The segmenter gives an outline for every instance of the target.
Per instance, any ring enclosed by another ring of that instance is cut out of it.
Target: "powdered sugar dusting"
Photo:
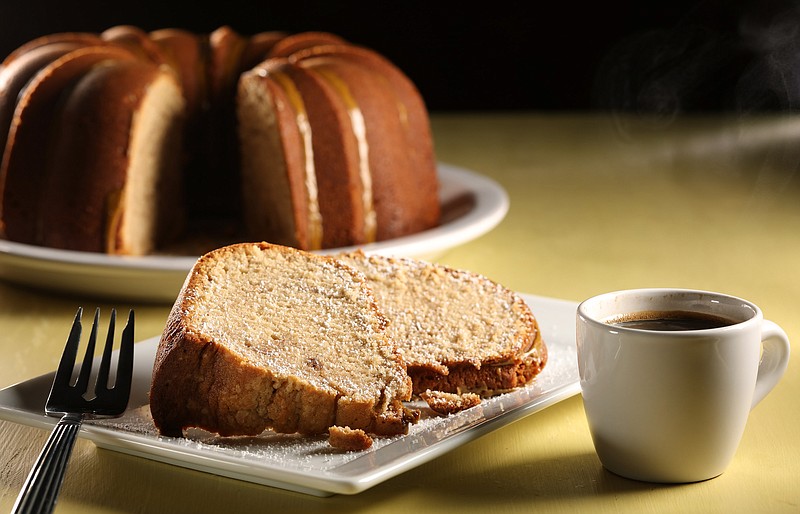
[[[326,436],[305,436],[297,434],[278,434],[269,430],[255,437],[221,437],[199,429],[186,430],[184,438],[160,437],[146,405],[130,410],[121,418],[91,422],[107,428],[146,436],[158,443],[178,450],[183,449],[202,452],[212,459],[214,454],[258,466],[264,466],[285,471],[299,471],[331,472],[347,464],[369,456],[374,457],[394,445],[403,445],[406,453],[438,443],[494,418],[520,410],[529,409],[565,387],[574,385],[577,380],[576,360],[574,349],[551,344],[548,364],[540,375],[526,387],[483,400],[475,407],[450,415],[437,415],[422,401],[409,402],[407,406],[421,410],[421,421],[411,426],[408,435],[389,437],[375,437],[371,448],[363,451],[349,452],[330,447]]]

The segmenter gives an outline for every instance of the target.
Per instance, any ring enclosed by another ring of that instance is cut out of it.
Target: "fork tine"
[[[120,345],[117,372],[117,377],[114,388],[116,393],[121,396],[129,397],[132,383],[132,376],[134,353],[134,330],[135,322],[134,311],[130,310],[126,326],[123,331]]]
[[[54,381],[54,386],[57,384],[62,387],[68,387],[71,380],[81,336],[82,328],[81,320],[83,310],[80,306],[77,311],[59,363]]]
[[[112,309],[111,312],[107,336],[100,367],[96,381],[96,389],[108,390],[108,380],[111,363],[111,356],[113,348],[115,331],[116,309]]]
[[[97,329],[100,309],[98,307],[95,312],[92,328],[86,348],[83,361],[81,366],[80,373],[76,386],[77,390],[82,392],[87,390],[91,371],[97,333]]]

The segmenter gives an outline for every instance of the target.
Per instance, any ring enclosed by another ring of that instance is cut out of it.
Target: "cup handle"
[[[790,352],[790,345],[788,337],[784,330],[772,321],[763,320],[761,336],[763,347],[763,352],[759,366],[756,384],[751,409],[755,407],[779,382],[787,368]]]

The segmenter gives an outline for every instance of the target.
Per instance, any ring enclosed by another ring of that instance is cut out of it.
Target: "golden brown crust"
[[[29,41],[20,46],[12,52],[3,60],[2,65],[6,66],[17,59],[26,55],[37,48],[67,45],[73,48],[84,47],[82,46],[102,44],[102,40],[98,34],[82,32],[66,32],[42,36]]]
[[[349,43],[339,36],[328,32],[309,31],[300,33],[288,35],[273,45],[268,55],[270,57],[288,57],[302,50],[304,50],[322,45],[339,44],[345,45]]]
[[[345,82],[368,124],[376,128],[366,133],[369,150],[369,166],[372,171],[372,183],[377,220],[376,240],[383,240],[432,228],[439,223],[440,212],[433,141],[424,100],[412,81],[390,61],[373,50],[350,44],[317,45],[297,51],[290,59],[300,66],[329,68]],[[400,201],[391,200],[393,195],[398,195]]]
[[[143,59],[151,63],[159,65],[166,62],[165,56],[158,45],[150,38],[149,34],[139,27],[128,25],[119,25],[110,28],[101,33],[100,37],[105,41],[112,44],[124,47],[138,55]]]
[[[438,182],[432,141],[426,108],[421,96],[411,81],[389,61],[372,50],[349,44],[315,45],[297,52],[289,58],[293,63],[318,74],[328,81],[344,84],[344,89],[369,129],[364,134],[372,194],[371,207],[375,212],[375,233],[367,236],[368,241],[389,239],[432,228],[439,223]]]
[[[156,230],[170,226],[160,224],[140,242],[138,237],[121,237],[120,231],[131,206],[125,204],[126,198],[140,202],[154,202],[147,210],[155,217],[159,214],[156,199],[159,192],[161,176],[174,175],[178,160],[161,159],[153,148],[153,159],[159,163],[147,181],[150,188],[155,183],[154,192],[143,197],[130,198],[125,191],[141,180],[134,169],[134,159],[141,154],[133,149],[135,138],[154,128],[136,126],[143,113],[154,108],[145,106],[145,102],[156,103],[160,109],[163,98],[152,98],[150,94],[159,80],[173,93],[170,97],[180,102],[180,90],[172,75],[163,73],[157,66],[142,60],[115,60],[102,62],[86,71],[77,82],[55,121],[54,128],[60,135],[50,147],[49,178],[39,196],[45,199],[42,210],[39,240],[43,245],[57,248],[137,255],[151,253],[159,239]],[[164,109],[162,117],[170,119],[164,131],[175,134],[175,125],[180,124],[181,105],[177,105],[174,112]],[[95,134],[103,134],[103,141],[92,145]],[[175,211],[174,226],[179,228],[179,217]],[[143,218],[139,223],[143,232],[147,226]],[[165,137],[165,143],[174,141]]]
[[[69,52],[89,44],[103,44],[97,35],[80,33],[68,33],[38,38],[21,47],[7,57],[0,65],[0,161],[6,145],[6,140],[20,93],[23,89],[40,70],[55,60]]]
[[[10,164],[3,162],[8,160],[7,143],[9,150],[14,144],[8,142],[9,135],[13,138],[14,125],[20,123],[13,118],[21,98],[39,73],[54,61],[71,52],[90,44],[94,45],[103,44],[98,36],[85,33],[63,33],[37,38],[23,45],[6,57],[0,66],[0,211],[3,211],[5,183]],[[27,234],[26,238],[33,237],[30,226],[25,225],[18,230],[12,226],[12,232]],[[9,237],[6,233],[4,216],[0,213],[0,236]],[[34,196],[26,201],[36,203],[40,200],[36,196],[34,188]],[[26,165],[26,169],[37,170],[37,164]],[[27,185],[37,181],[36,177],[26,180]],[[40,145],[34,158],[41,157],[41,147]],[[29,171],[33,175],[37,175],[40,171]],[[45,123],[52,113],[44,117]],[[18,196],[25,197],[24,191]],[[32,242],[29,238],[22,242]],[[18,209],[14,205],[11,210]],[[27,172],[23,168],[22,173]],[[51,111],[52,107],[46,111]]]
[[[104,251],[104,216],[98,212],[91,213],[88,220],[69,220],[73,213],[66,211],[57,215],[57,222],[77,223],[78,231],[68,230],[62,233],[51,228],[44,220],[44,211],[54,208],[53,203],[67,203],[68,192],[51,183],[68,173],[68,182],[80,192],[83,185],[74,182],[84,176],[85,160],[76,165],[78,172],[62,169],[75,161],[62,154],[55,158],[50,154],[55,151],[52,134],[59,129],[58,105],[63,101],[65,88],[74,87],[87,72],[105,63],[112,62],[127,65],[138,62],[131,53],[121,48],[105,47],[86,47],[71,52],[57,59],[41,70],[24,90],[16,110],[9,134],[9,144],[0,167],[2,218],[6,227],[8,237],[14,240],[34,244],[46,244],[42,230],[47,229],[47,234],[72,239],[75,248],[90,248],[95,251]],[[103,133],[107,138],[119,135],[119,125],[113,127],[109,116],[99,118],[106,126],[78,124],[66,133],[81,142],[75,150],[86,148],[85,139],[96,133]],[[137,66],[137,72],[130,76],[132,82],[141,84],[152,77],[153,69],[143,70]],[[115,152],[111,161],[102,172],[116,178],[119,160],[126,157]],[[90,202],[77,202],[78,210],[84,212],[97,208]],[[102,187],[106,180],[96,183],[90,180],[88,187]],[[91,151],[82,153],[84,158],[98,157]],[[124,137],[127,141],[128,126],[123,126]],[[119,187],[112,178],[110,187]],[[70,150],[69,145],[62,150]]]

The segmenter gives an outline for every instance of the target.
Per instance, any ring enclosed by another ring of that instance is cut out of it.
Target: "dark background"
[[[279,1],[224,1],[204,7],[192,3],[147,0],[119,2],[75,2],[0,0],[0,53],[4,56],[20,44],[37,36],[62,31],[100,31],[118,24],[134,24],[148,30],[175,26],[205,33],[226,24],[245,35],[267,30],[299,31],[320,30],[333,32],[353,42],[372,47],[391,59],[414,80],[432,111],[521,110],[618,110],[667,112],[796,110],[800,104],[800,6],[799,2],[620,0],[581,2],[446,2],[410,0],[403,2]]]

